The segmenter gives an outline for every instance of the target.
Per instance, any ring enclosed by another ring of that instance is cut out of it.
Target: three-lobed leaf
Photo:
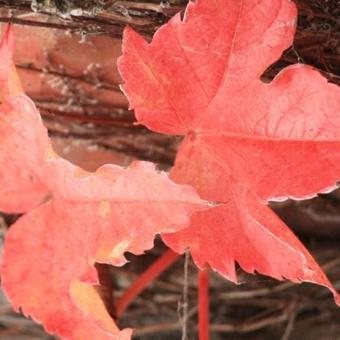
[[[46,330],[65,339],[118,339],[130,339],[131,329],[119,330],[109,315],[94,286],[99,284],[95,263],[106,263],[121,267],[126,261],[123,253],[141,254],[152,247],[155,234],[176,231],[187,226],[191,213],[206,208],[206,203],[188,186],[179,185],[170,180],[165,173],[157,172],[153,164],[145,162],[134,162],[127,168],[106,164],[93,173],[89,173],[61,158],[53,152],[47,131],[33,102],[24,95],[18,82],[12,60],[13,46],[13,32],[9,26],[0,48],[0,98],[0,130],[2,137],[0,141],[0,211],[26,213],[11,227],[6,236],[1,264],[1,275],[2,287],[15,309],[21,309],[24,314],[43,324]]]
[[[245,270],[252,273],[256,271],[280,279],[285,278],[296,282],[307,281],[323,285],[331,290],[339,305],[340,298],[320,268],[298,239],[267,206],[268,200],[282,200],[290,197],[300,199],[314,196],[319,192],[327,192],[334,188],[340,177],[340,88],[330,83],[311,67],[299,64],[285,68],[269,84],[261,81],[261,75],[292,43],[295,30],[296,6],[288,0],[198,0],[188,4],[183,21],[179,14],[158,30],[150,44],[128,27],[125,31],[122,56],[119,61],[119,68],[124,81],[123,89],[127,96],[139,122],[158,132],[186,136],[179,149],[171,176],[176,182],[193,185],[204,199],[223,203],[210,210],[194,214],[190,227],[177,233],[163,235],[163,240],[179,254],[189,247],[195,263],[201,268],[207,264],[230,280],[236,281],[235,260]]]

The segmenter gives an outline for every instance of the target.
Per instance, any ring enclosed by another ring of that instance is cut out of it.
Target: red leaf
[[[174,230],[187,223],[188,211],[196,209],[201,202],[193,195],[192,191],[171,183],[165,174],[157,174],[151,164],[139,162],[127,169],[111,166],[104,166],[95,174],[80,178],[76,177],[77,168],[62,160],[52,161],[47,170],[52,181],[51,188],[55,185],[54,198],[27,214],[14,225],[7,234],[2,265],[2,286],[16,309],[21,307],[24,313],[43,323],[47,331],[54,333],[67,339],[92,339],[98,336],[102,339],[125,339],[130,332],[126,331],[120,333],[109,317],[102,303],[84,282],[91,285],[98,284],[97,274],[93,266],[94,262],[107,263],[119,266],[125,263],[124,252],[139,254],[152,247],[154,235],[159,232]],[[84,305],[92,307],[87,310]]]
[[[15,309],[21,308],[25,314],[42,323],[48,331],[67,339],[113,339],[122,340],[130,338],[131,330],[120,331],[110,317],[93,286],[99,284],[97,273],[94,267],[95,262],[122,266],[125,262],[124,252],[139,254],[152,247],[155,234],[165,232],[173,232],[185,227],[192,212],[204,208],[205,204],[189,186],[181,186],[171,181],[165,173],[158,173],[150,162],[135,162],[126,169],[112,165],[105,165],[93,173],[89,173],[58,157],[51,148],[46,130],[34,105],[23,93],[6,91],[6,86],[1,87],[2,100],[0,115],[0,128],[2,135],[0,143],[0,172],[1,176],[0,209],[15,212],[29,212],[18,220],[10,229],[6,237],[1,267],[2,286]],[[10,49],[7,35],[0,49],[0,56]],[[2,84],[7,84],[9,79],[4,78]]]
[[[180,147],[171,176],[179,182],[193,185],[204,199],[225,203],[208,211],[198,213],[192,218],[191,227],[178,233],[162,236],[166,243],[179,253],[189,247],[196,264],[202,268],[206,263],[230,280],[236,281],[235,260],[248,272],[256,271],[279,279],[286,278],[296,282],[308,281],[327,286],[340,305],[339,296],[312,257],[293,234],[266,204],[270,200],[281,200],[290,197],[301,199],[332,190],[340,176],[340,90],[310,67],[300,64],[286,68],[270,83],[263,83],[259,77],[292,43],[295,30],[296,6],[288,0],[249,0],[245,1],[223,0],[199,0],[189,3],[182,22],[179,14],[160,29],[149,44],[129,28],[125,30],[123,54],[118,64],[125,83],[123,87],[139,122],[158,132],[186,135]]]
[[[42,165],[49,146],[48,136],[34,105],[31,100],[22,93],[22,89],[15,70],[12,58],[14,43],[13,30],[8,26],[0,46],[0,133],[1,137],[0,146],[0,210],[10,213],[13,212],[26,212],[41,202],[47,194],[46,188],[37,175],[37,171]]]

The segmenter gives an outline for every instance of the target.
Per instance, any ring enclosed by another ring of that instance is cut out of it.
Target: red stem
[[[198,278],[198,286],[199,319],[199,340],[209,340],[209,273],[208,269],[203,269],[205,270],[199,271]]]
[[[169,249],[138,277],[132,284],[125,292],[121,298],[116,302],[116,307],[115,311],[118,318],[122,315],[127,308],[142,291],[152,282],[178,259],[179,255],[173,251]]]

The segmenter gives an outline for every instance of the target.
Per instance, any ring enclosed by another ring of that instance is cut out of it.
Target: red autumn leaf
[[[200,202],[189,189],[185,190],[168,179],[165,174],[157,174],[151,164],[139,162],[126,169],[107,165],[101,168],[94,174],[80,177],[78,168],[63,160],[50,160],[47,169],[54,189],[53,198],[21,218],[8,232],[5,244],[2,268],[2,286],[16,310],[21,307],[24,313],[43,323],[47,331],[57,334],[66,339],[123,339],[128,338],[130,331],[119,332],[106,312],[103,304],[89,285],[98,284],[97,275],[93,266],[94,262],[107,263],[119,266],[125,263],[123,255],[126,251],[139,254],[153,246],[153,238],[156,233],[177,229],[187,222],[188,212],[194,209]]]
[[[259,79],[263,73],[292,43],[295,30],[296,6],[288,0],[249,0],[245,1],[227,0],[198,0],[188,4],[183,21],[179,14],[158,30],[150,44],[128,27],[125,31],[122,56],[119,62],[120,71],[125,82],[123,88],[140,123],[158,132],[184,135],[171,175],[176,181],[193,185],[204,199],[225,203],[207,211],[198,213],[192,218],[190,227],[180,232],[162,236],[166,243],[180,254],[188,247],[197,265],[201,268],[207,264],[230,280],[236,281],[235,260],[245,270],[252,273],[256,271],[279,279],[286,278],[295,282],[308,281],[327,286],[332,292],[339,305],[340,298],[320,268],[300,242],[267,205],[268,200],[281,200],[290,197],[300,199],[315,196],[317,192],[326,192],[334,188],[340,177],[340,88],[330,83],[311,67],[300,64],[285,68],[268,84]]]
[[[6,236],[1,266],[2,287],[15,309],[21,308],[24,314],[43,324],[47,331],[58,335],[65,339],[113,339],[122,340],[130,338],[131,329],[120,331],[110,317],[94,287],[99,283],[94,264],[98,262],[120,266],[125,263],[124,252],[139,254],[152,247],[155,234],[176,231],[186,226],[191,212],[204,208],[205,204],[189,186],[181,186],[171,181],[165,173],[158,173],[150,162],[135,162],[126,169],[112,165],[104,165],[93,173],[89,173],[59,157],[51,149],[47,132],[33,103],[20,91],[12,91],[8,85],[15,77],[14,69],[9,72],[12,32],[8,29],[0,50],[0,55],[6,57],[0,60],[0,66],[6,72],[1,74],[1,94],[0,129],[2,136],[0,147],[1,155],[0,162],[1,184],[6,186],[0,189],[0,210],[23,212],[29,211],[12,226]]]
[[[14,43],[13,35],[9,25],[0,46],[0,132],[1,136],[0,149],[0,209],[5,212],[26,212],[41,202],[46,195],[47,191],[44,185],[36,175],[36,169],[40,168],[44,160],[45,154],[49,148],[49,144],[46,130],[41,123],[41,119],[30,99],[23,95],[20,83],[18,80],[12,59]],[[24,106],[25,110],[21,110]]]

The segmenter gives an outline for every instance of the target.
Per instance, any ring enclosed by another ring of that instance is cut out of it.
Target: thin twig
[[[153,325],[136,328],[133,333],[135,337],[165,332],[174,331],[178,331],[182,329],[182,324],[180,321],[173,323],[161,323]],[[188,312],[188,320],[192,317],[197,313],[197,308],[195,307]]]
[[[188,340],[188,288],[188,273],[189,259],[190,255],[189,250],[186,250],[185,254],[184,267],[184,276],[183,291],[182,312],[182,321],[181,319],[182,325],[182,340]]]
[[[288,320],[288,322],[284,333],[281,339],[282,340],[289,340],[290,337],[294,327],[295,319],[297,314],[296,311],[293,311],[290,316]]]

